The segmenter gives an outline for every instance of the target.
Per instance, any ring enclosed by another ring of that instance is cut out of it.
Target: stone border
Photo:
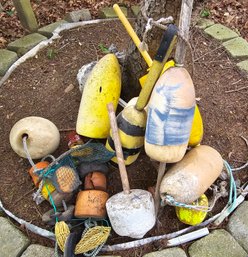
[[[248,76],[248,43],[244,38],[240,37],[238,33],[221,24],[216,24],[213,22],[207,19],[200,19],[195,26],[201,29],[209,36],[220,43],[225,49],[228,54],[236,61],[236,65],[239,70],[245,75]]]
[[[19,58],[36,46],[40,43],[52,37],[55,29],[64,24],[72,23],[76,23],[82,21],[88,21],[92,19],[91,15],[88,9],[80,9],[82,10],[73,11],[65,15],[64,19],[40,28],[35,32],[28,35],[22,37],[12,42],[7,45],[7,49],[0,49],[0,77],[5,75],[8,70],[16,61]],[[99,16],[104,19],[118,18],[114,11],[112,7],[104,7],[99,12]],[[128,17],[136,17],[140,9],[139,6],[131,6],[130,11],[125,7],[121,7],[124,14]]]

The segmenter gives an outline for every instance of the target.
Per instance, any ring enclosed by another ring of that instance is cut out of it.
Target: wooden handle
[[[146,79],[145,83],[139,95],[135,108],[140,111],[144,109],[148,102],[152,91],[154,86],[162,71],[164,66],[170,55],[173,49],[176,42],[177,27],[173,24],[169,25],[166,31],[164,32],[162,40],[158,49],[155,57],[149,72]]]
[[[118,130],[115,114],[114,107],[112,103],[109,103],[107,106],[110,122],[111,127],[112,131],[112,140],[113,138],[115,148],[118,165],[121,177],[121,179],[123,190],[125,194],[129,194],[130,192],[130,188],[127,174],[126,167],[124,161],[123,153],[122,149],[119,135]]]
[[[114,4],[113,7],[114,10],[118,16],[118,17],[122,23],[129,35],[132,39],[134,43],[143,57],[149,67],[151,67],[153,61],[152,60],[150,56],[147,51],[142,51],[140,48],[140,44],[141,42],[137,35],[133,29],[131,25],[127,19],[118,5],[119,4]]]

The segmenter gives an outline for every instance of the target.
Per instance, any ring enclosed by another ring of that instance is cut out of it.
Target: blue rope
[[[223,160],[224,164],[225,167],[229,175],[230,179],[230,191],[228,203],[230,206],[229,205],[229,209],[231,212],[234,208],[236,203],[237,196],[237,192],[236,185],[233,175],[232,169],[230,165],[229,165],[227,161]]]
[[[180,202],[175,201],[175,200],[172,196],[168,195],[166,195],[165,198],[165,200],[161,202],[161,204],[163,207],[166,203],[173,206],[186,208],[188,209],[192,209],[200,211],[208,212],[212,210],[212,208],[210,208],[207,206],[191,205]]]

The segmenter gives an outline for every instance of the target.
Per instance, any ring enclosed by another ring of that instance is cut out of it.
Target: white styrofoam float
[[[23,137],[27,135],[27,145],[29,153],[32,159],[39,159],[55,151],[59,145],[60,139],[60,134],[58,128],[52,122],[47,119],[41,117],[32,116],[26,117],[22,119],[15,123],[10,132],[9,138],[12,149],[21,157],[27,158],[23,145]]]

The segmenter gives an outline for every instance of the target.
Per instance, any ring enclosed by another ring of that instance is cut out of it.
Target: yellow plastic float
[[[175,207],[177,217],[182,223],[187,224],[193,226],[200,224],[206,218],[208,205],[208,199],[206,195],[204,194],[200,196],[200,198],[196,201],[191,204],[194,205],[198,205],[196,206],[206,207],[206,211],[204,210],[199,210],[191,209],[183,207]]]
[[[106,138],[108,135],[110,130],[110,126],[107,109],[106,107],[109,102],[113,102],[115,110],[116,110],[121,90],[121,74],[119,64],[117,59],[114,54],[108,54],[101,58],[98,62],[93,69],[86,82],[82,96],[78,114],[76,128],[76,132],[81,135],[92,138]]]

